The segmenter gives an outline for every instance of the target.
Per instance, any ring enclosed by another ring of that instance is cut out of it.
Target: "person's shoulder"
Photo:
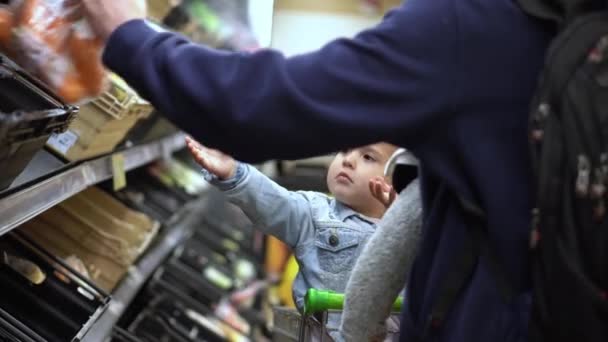
[[[483,26],[483,22],[501,21],[506,18],[510,22],[516,17],[525,17],[524,13],[513,0],[497,0],[490,2],[483,0],[436,0],[432,1],[424,0],[408,0],[408,1],[388,12],[383,21],[393,22],[398,25],[411,29],[412,21],[419,21],[428,25],[441,26],[456,24],[455,18],[459,18],[457,21],[459,27],[468,25],[476,27]],[[474,18],[476,22],[469,22],[466,20]],[[399,20],[407,17],[407,21]],[[429,23],[429,19],[434,19]]]
[[[443,24],[444,14],[451,14],[454,12],[454,8],[452,4],[455,0],[436,0],[432,1],[422,0],[409,0],[394,8],[387,13],[383,19],[383,24],[388,23],[393,24],[397,27],[402,27],[412,30],[412,21],[420,21],[426,24],[428,24],[429,19],[434,18],[432,19],[442,18],[442,20],[438,23]]]

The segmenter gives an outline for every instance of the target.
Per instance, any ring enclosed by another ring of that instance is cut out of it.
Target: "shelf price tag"
[[[66,155],[72,146],[76,143],[79,138],[77,134],[69,130],[66,131],[66,132],[59,134],[56,133],[52,134],[47,142],[49,146],[50,146],[62,154]]]
[[[113,187],[114,191],[122,190],[126,186],[126,179],[125,168],[124,157],[122,153],[117,153],[112,155],[111,159],[113,179]]]

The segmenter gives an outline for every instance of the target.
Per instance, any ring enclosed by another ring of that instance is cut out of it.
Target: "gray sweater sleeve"
[[[342,340],[352,342],[373,340],[385,334],[385,321],[389,316],[392,304],[395,299],[406,283],[406,279],[416,254],[421,234],[422,211],[419,185],[419,181],[415,180],[405,189],[401,193],[386,213],[357,261],[346,289],[344,310],[340,329]]]

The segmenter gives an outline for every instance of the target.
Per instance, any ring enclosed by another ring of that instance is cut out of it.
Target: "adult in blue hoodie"
[[[408,283],[407,304],[403,312],[401,341],[418,341],[424,336],[434,341],[521,341],[526,339],[530,307],[528,265],[528,237],[532,192],[532,177],[528,159],[527,136],[528,108],[553,30],[524,14],[514,0],[410,0],[386,16],[380,24],[350,39],[338,39],[311,53],[286,58],[277,51],[264,50],[253,53],[222,52],[192,43],[180,35],[161,31],[137,18],[130,0],[82,0],[94,27],[107,41],[103,61],[175,123],[205,145],[222,150],[245,162],[258,162],[272,158],[301,158],[380,141],[387,141],[410,149],[420,158],[424,213],[423,241]],[[515,293],[508,301],[502,295],[483,255],[443,321],[426,330],[434,301],[467,236],[467,217],[456,199],[458,195],[479,204],[486,213],[489,241]]]

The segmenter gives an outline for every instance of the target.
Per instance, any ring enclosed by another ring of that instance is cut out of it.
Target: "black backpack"
[[[536,179],[536,205],[532,214],[530,245],[533,292],[533,311],[530,323],[530,342],[588,341],[593,342],[608,342],[608,3],[604,0],[518,0],[520,6],[527,14],[539,19],[554,28],[557,35],[549,47],[543,72],[531,107],[530,124],[531,153]],[[452,270],[447,274],[433,306],[422,340],[426,340],[427,334],[441,323],[468,282],[480,255],[484,255],[499,291],[505,301],[510,301],[517,290],[512,288],[500,261],[495,255],[488,241],[484,212],[476,204],[460,198],[461,207],[469,214],[468,235],[460,255],[456,256]]]
[[[559,27],[559,34],[552,42],[547,54],[545,66],[532,104],[530,130],[531,154],[537,181],[536,207],[533,211],[531,231],[531,261],[534,309],[530,326],[531,341],[608,341],[608,191],[608,6],[598,1],[577,1],[549,2],[555,6],[547,8],[548,1],[520,0],[520,5],[529,14],[542,19],[552,21]]]

